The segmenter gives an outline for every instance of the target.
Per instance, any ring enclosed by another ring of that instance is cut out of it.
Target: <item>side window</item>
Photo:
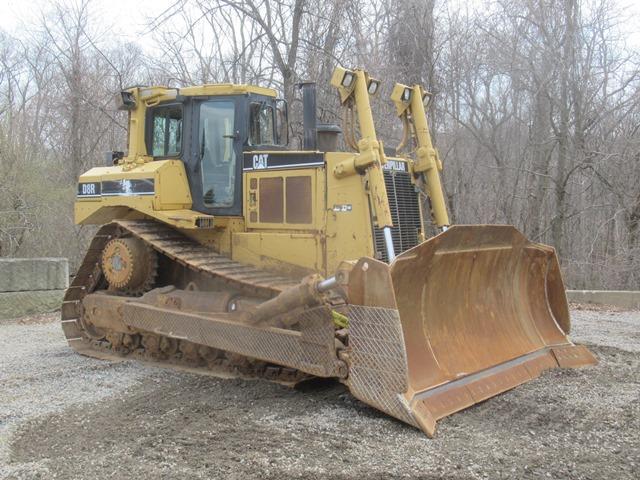
[[[252,103],[250,106],[250,141],[251,145],[275,145],[274,112],[273,107],[262,103]]]
[[[176,104],[171,106],[160,107],[153,110],[151,146],[151,154],[155,157],[163,157],[178,156],[181,151],[182,129],[182,108]]]
[[[204,204],[208,207],[233,207],[236,172],[236,158],[234,146],[234,129],[235,107],[234,102],[224,101],[210,101],[201,103],[199,121],[199,137],[200,159]]]

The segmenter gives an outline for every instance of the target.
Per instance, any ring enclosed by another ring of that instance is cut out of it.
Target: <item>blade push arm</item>
[[[419,84],[412,87],[397,83],[392,91],[391,98],[395,103],[398,116],[402,119],[405,129],[412,128],[417,146],[413,169],[414,173],[418,174],[426,186],[426,192],[430,200],[432,217],[436,226],[445,230],[450,224],[440,176],[442,165],[437,151],[433,146],[428,126],[424,104],[424,98],[429,95]]]

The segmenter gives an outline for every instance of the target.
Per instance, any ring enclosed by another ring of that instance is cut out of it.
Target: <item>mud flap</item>
[[[350,375],[346,382],[356,397],[408,423],[418,426],[430,436],[434,434],[437,420],[533,379],[549,368],[582,366],[597,363],[595,358],[585,347],[573,345],[567,337],[570,327],[568,307],[557,258],[552,248],[530,242],[511,226],[455,226],[444,233],[398,256],[391,266],[368,258],[361,259],[352,270],[349,281],[350,311]]]

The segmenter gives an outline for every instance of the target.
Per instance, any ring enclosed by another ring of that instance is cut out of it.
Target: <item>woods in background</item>
[[[104,164],[104,151],[125,149],[126,116],[115,110],[113,95],[122,88],[140,84],[178,86],[225,82],[257,84],[276,88],[290,105],[292,147],[299,146],[301,133],[300,101],[294,84],[310,79],[318,83],[319,121],[340,123],[337,94],[328,84],[334,66],[363,67],[384,83],[373,104],[377,130],[387,146],[398,144],[402,130],[388,98],[393,82],[421,83],[436,95],[429,114],[444,166],[444,181],[453,223],[512,223],[532,239],[558,248],[568,287],[640,289],[640,59],[623,34],[631,19],[612,0],[508,0],[474,2],[475,8],[444,0],[179,0],[147,25],[153,48],[120,41],[98,17],[90,0],[55,4],[42,13],[39,23],[15,36],[0,32],[0,256],[67,256],[76,264],[93,229],[72,225],[76,177],[90,167]]]

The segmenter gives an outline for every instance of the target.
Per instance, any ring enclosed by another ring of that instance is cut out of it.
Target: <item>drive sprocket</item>
[[[128,237],[119,237],[111,239],[105,246],[102,253],[101,262],[102,271],[111,289],[123,292],[128,295],[135,296],[141,295],[153,288],[157,274],[157,253],[142,240],[136,237],[130,236]]]

